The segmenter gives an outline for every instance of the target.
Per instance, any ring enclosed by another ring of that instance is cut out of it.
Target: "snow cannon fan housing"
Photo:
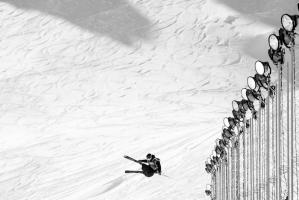
[[[279,36],[275,35],[276,34],[272,34],[268,37],[268,41],[269,47],[268,54],[270,58],[275,65],[282,64],[284,63],[284,49],[283,51],[281,44],[282,46],[282,41]]]
[[[211,185],[207,185],[205,191],[205,192],[207,196],[211,196],[212,194],[212,188],[211,190],[212,186]]]
[[[233,102],[232,100],[232,106],[233,110],[232,113],[235,119],[240,122],[243,122],[243,120],[245,116],[246,112],[246,108],[243,107],[243,103],[241,102],[244,100],[238,101],[234,100]]]
[[[225,148],[228,144],[225,140],[221,139],[217,139],[216,142],[215,151],[218,156],[220,156],[221,161],[222,160],[226,157],[227,153],[225,149]]]
[[[297,27],[298,23],[298,19],[299,17],[298,15],[294,15],[284,14],[281,17],[281,24],[284,30],[288,31],[289,32],[294,32],[296,27]]]
[[[237,100],[232,101],[232,106],[233,110],[238,112],[245,113],[246,113],[246,112],[249,108],[247,105],[247,100],[242,99],[241,101],[235,101]]]
[[[263,88],[266,90],[269,90],[270,84],[270,76],[266,77],[268,76],[257,74],[255,74],[254,79],[255,79],[257,83],[260,88],[258,89]]]
[[[247,101],[248,99],[248,103],[247,104],[250,110],[253,112],[255,111],[254,104],[255,101],[263,100],[262,95],[261,97],[260,91],[255,91],[257,90],[243,88],[242,91],[242,96],[245,100],[245,96]],[[254,82],[254,85],[250,85],[253,83],[249,83],[248,85],[253,88],[258,87],[256,82]]]
[[[258,92],[260,88],[258,84],[256,79],[255,78],[255,77],[250,76],[247,78],[247,82],[248,86],[250,89],[255,91]],[[248,99],[248,96],[247,97]]]
[[[276,51],[280,49],[281,49],[282,42],[279,37],[280,36],[274,35],[276,34],[271,34],[268,38],[268,42],[269,46],[272,50]]]
[[[257,74],[266,76],[266,77],[270,76],[272,71],[270,66],[269,62],[265,62],[257,61],[255,63],[255,69],[257,73]]]
[[[261,93],[261,88],[266,89],[264,90],[268,90],[269,89],[270,81],[270,77],[266,77],[265,75],[255,74],[255,76],[254,77],[250,76],[247,79],[248,87],[252,90],[253,90],[258,93],[257,94]]]
[[[216,145],[217,145],[224,149],[225,148],[227,147],[228,143],[223,139],[217,139],[216,141]]]
[[[226,161],[226,159],[227,153],[225,149],[224,148],[220,155],[220,158],[225,161]]]
[[[285,46],[285,47],[290,48],[295,44],[295,36],[294,32],[289,32],[284,29],[280,28],[279,31],[279,35],[280,39]]]
[[[211,196],[212,193],[211,190],[205,190],[205,194],[208,196]]]
[[[248,100],[246,93],[247,89],[245,88],[244,87],[241,91],[241,95],[244,100]]]
[[[232,114],[234,117],[238,122],[242,122],[244,117],[245,117],[245,113],[240,111],[241,110],[238,111],[232,110]]]
[[[251,90],[244,88],[241,91],[241,95],[243,99],[242,102],[244,109],[245,107],[247,112],[248,108],[251,112],[254,119],[256,119],[257,115],[256,117],[256,111],[254,107],[254,103],[253,105],[254,100],[258,100],[256,99],[258,98],[256,92],[253,90]],[[254,92],[255,95],[249,95]]]
[[[213,168],[213,165],[209,163],[206,163],[205,167],[206,165],[205,169],[207,173],[211,173]]]
[[[243,110],[244,108],[244,113],[246,113],[246,111],[250,110],[250,102],[247,100],[243,99],[241,102]]]
[[[299,16],[297,15],[293,15],[285,14],[281,16],[281,24],[283,28],[282,27],[279,31],[279,35],[280,39],[284,45],[288,48],[291,48],[295,43],[295,32],[294,32],[298,24],[298,20]]]
[[[259,101],[261,97],[259,93],[256,91],[252,89],[248,90],[250,89],[247,89],[246,92],[247,99],[252,102],[257,101]]]
[[[224,140],[229,144],[230,138],[225,135],[227,134],[223,133],[221,135]]]
[[[227,128],[224,128],[222,134],[223,139],[226,140],[227,144],[229,141],[235,134],[233,131]]]
[[[211,163],[213,167],[217,167],[218,164],[220,160],[221,159],[217,156],[211,156],[210,163]]]
[[[238,111],[242,109],[241,104],[241,102],[239,101],[234,100],[233,102],[232,100],[232,106],[233,110]]]
[[[235,128],[238,122],[234,119],[235,118],[230,117],[227,117],[223,119],[224,126],[228,128],[232,128],[233,130],[234,126]]]
[[[220,155],[224,153],[222,152],[225,151],[224,148],[218,145],[216,145],[215,150],[216,154]]]
[[[212,157],[210,161],[210,162],[213,167],[216,166],[216,162]]]

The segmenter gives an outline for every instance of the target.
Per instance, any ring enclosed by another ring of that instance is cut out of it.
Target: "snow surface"
[[[240,99],[240,89],[245,86],[247,76],[254,74],[254,62],[258,59],[268,60],[267,53],[267,38],[269,34],[278,29],[281,15],[285,13],[298,14],[295,0],[158,0],[0,0],[0,60],[1,64],[0,85],[0,200],[176,200],[208,199],[203,192],[210,180],[204,169],[204,162],[210,154],[216,138],[220,136],[223,117],[231,115],[231,100]],[[142,175],[124,174],[124,170],[135,170],[141,167],[121,156],[126,154],[141,160],[149,152],[154,153],[161,159],[164,176],[157,176],[148,179]]]

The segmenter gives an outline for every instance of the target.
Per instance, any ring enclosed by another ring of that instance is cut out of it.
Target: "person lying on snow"
[[[140,160],[135,161],[140,164],[142,167],[142,171],[134,171],[126,170],[125,173],[141,173],[148,177],[150,177],[154,175],[156,173],[160,175],[161,175],[161,166],[160,159],[155,157],[155,155],[149,153],[146,155],[146,159]],[[127,156],[127,158],[131,160],[133,159]]]

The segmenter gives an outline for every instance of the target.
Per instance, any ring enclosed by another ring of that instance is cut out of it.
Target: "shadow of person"
[[[84,29],[86,29],[96,34],[105,35],[126,45],[131,45],[139,39],[146,40],[150,39],[150,30],[152,24],[149,19],[144,16],[134,8],[125,0],[41,0],[1,0],[1,1],[12,5],[18,8],[23,9],[35,10],[64,19]]]
[[[278,26],[280,26],[280,18],[282,14],[288,13],[294,15],[294,14],[298,14],[297,5],[297,1],[295,0],[270,0],[272,1],[266,0],[215,0],[219,3],[224,4],[241,13],[250,18],[255,18],[255,19],[267,24]]]

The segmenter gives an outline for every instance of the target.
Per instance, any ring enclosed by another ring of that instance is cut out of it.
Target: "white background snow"
[[[184,200],[208,199],[203,192],[210,180],[204,169],[204,162],[211,152],[216,138],[220,136],[223,118],[231,114],[231,100],[240,99],[240,89],[246,86],[246,77],[254,74],[254,63],[256,59],[268,60],[267,51],[268,47],[267,42],[268,35],[280,27],[280,16],[285,13],[298,14],[295,0],[90,0],[0,0],[0,196],[1,200]],[[124,174],[124,169],[135,170],[141,167],[122,157],[126,154],[138,159],[143,159],[148,152],[154,153],[161,159],[164,176],[145,177],[139,174]]]

